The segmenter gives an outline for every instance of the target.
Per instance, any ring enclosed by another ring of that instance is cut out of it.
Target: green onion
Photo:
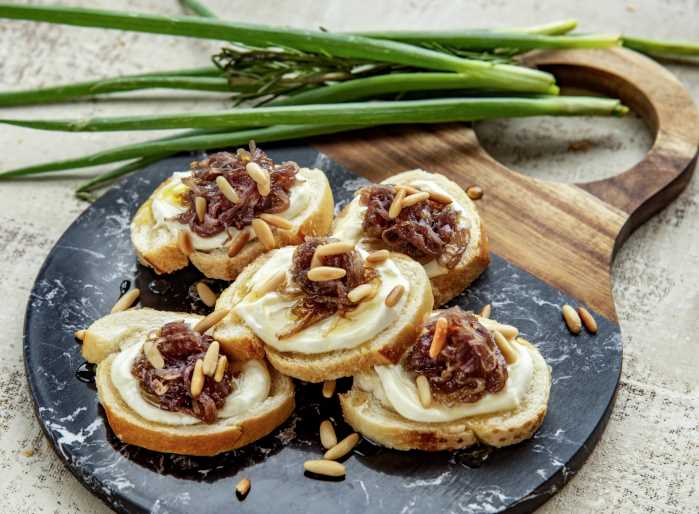
[[[100,117],[69,120],[34,120],[0,119],[0,123],[37,129],[79,132],[95,131],[150,130],[186,128],[215,129],[220,128],[261,127],[273,125],[302,124],[331,124],[374,125],[400,123],[432,123],[479,120],[500,117],[514,117],[544,115],[598,115],[619,114],[622,107],[618,100],[590,97],[540,97],[536,98],[500,97],[455,98],[388,102],[357,102],[353,103],[249,108],[243,108],[211,113],[184,113],[121,117]]]
[[[627,47],[653,56],[666,57],[699,57],[699,44],[685,41],[672,41],[648,39],[626,36],[622,36],[623,45]]]
[[[543,48],[602,48],[620,45],[620,35],[551,36],[547,35],[511,32],[511,33],[495,31],[474,30],[472,31],[398,31],[376,32],[361,32],[356,35],[372,38],[389,40],[416,45],[435,44],[448,46],[459,49],[478,50],[490,50],[500,48],[514,48],[520,50],[527,50]]]
[[[94,27],[229,41],[255,46],[278,46],[341,57],[393,63],[428,69],[477,74],[511,81],[511,91],[538,93],[549,93],[555,80],[550,74],[535,70],[509,65],[495,65],[484,61],[469,60],[422,48],[384,40],[376,40],[359,36],[305,30],[238,23],[207,18],[162,16],[128,13],[80,8],[0,4],[0,17],[90,27]]]
[[[80,198],[92,201],[92,199],[81,194],[90,192],[122,176],[143,168],[160,160],[168,155],[156,155],[149,157],[144,157],[121,166],[109,172],[100,175],[90,180],[85,182],[78,187],[75,194]]]
[[[191,11],[198,16],[212,18],[217,18],[216,14],[203,4],[196,0],[180,0],[180,2],[183,6]]]
[[[577,21],[573,19],[569,19],[567,20],[561,20],[541,25],[528,27],[517,29],[503,30],[503,32],[526,32],[532,34],[555,35],[562,35],[574,30],[577,26]],[[500,29],[490,29],[497,32]]]

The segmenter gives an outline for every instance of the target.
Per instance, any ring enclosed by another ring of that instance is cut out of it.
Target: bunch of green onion
[[[157,88],[228,92],[236,104],[231,109],[218,112],[82,119],[36,120],[0,118],[1,123],[46,130],[85,131],[192,129],[169,137],[114,148],[82,157],[0,172],[0,179],[127,161],[124,165],[81,184],[76,193],[86,199],[94,190],[126,174],[177,152],[207,150],[246,144],[250,140],[267,142],[302,138],[385,124],[472,121],[503,117],[550,115],[621,115],[628,111],[617,99],[560,96],[552,74],[516,65],[516,55],[536,48],[603,48],[622,44],[653,55],[699,56],[699,46],[607,35],[570,35],[577,23],[565,21],[525,29],[452,31],[448,32],[374,32],[348,34],[254,25],[220,20],[197,0],[181,0],[196,16],[161,16],[75,8],[0,4],[0,18],[5,18],[218,40],[233,44],[212,58],[215,66],[125,76],[22,91],[0,92],[0,107],[62,102],[98,95]],[[243,101],[252,107],[238,107]]]

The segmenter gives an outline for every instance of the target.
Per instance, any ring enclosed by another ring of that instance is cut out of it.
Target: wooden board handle
[[[561,84],[582,87],[619,98],[642,117],[654,135],[653,146],[641,161],[626,171],[607,179],[577,184],[606,203],[627,213],[628,218],[616,240],[615,250],[619,248],[631,232],[659,210],[664,207],[682,191],[691,177],[696,162],[699,143],[699,113],[689,93],[672,74],[647,57],[627,49],[608,50],[573,50],[538,52],[527,55],[524,59],[527,64],[544,68],[554,73]]]

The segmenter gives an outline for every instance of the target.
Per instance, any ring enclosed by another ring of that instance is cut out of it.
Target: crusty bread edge
[[[530,438],[542,424],[546,414],[551,382],[550,370],[537,348],[521,338],[517,341],[524,345],[530,353],[534,362],[535,374],[540,373],[542,401],[531,408],[527,407],[520,412],[502,413],[466,418],[447,423],[422,423],[411,421],[385,409],[371,394],[354,387],[346,393],[339,395],[344,418],[357,432],[380,445],[399,450],[443,451],[466,448],[481,442],[494,447],[501,447],[515,444]],[[368,408],[379,412],[380,422],[372,417],[364,415],[362,410]],[[534,377],[526,398],[531,398],[536,391],[531,391],[538,383]]]

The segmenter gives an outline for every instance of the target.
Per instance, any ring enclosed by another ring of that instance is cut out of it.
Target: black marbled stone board
[[[561,320],[560,305],[576,301],[495,255],[488,271],[453,303],[476,310],[491,302],[495,319],[517,326],[525,337],[537,344],[552,369],[553,379],[549,409],[544,424],[531,440],[505,449],[478,448],[454,453],[401,452],[386,450],[363,440],[347,462],[347,477],[341,480],[320,480],[304,476],[302,461],[322,456],[317,429],[322,418],[334,418],[340,438],[350,431],[341,418],[337,401],[321,398],[319,385],[297,385],[297,409],[293,416],[271,435],[248,447],[213,458],[194,458],[161,454],[122,444],[109,429],[72,333],[107,313],[117,299],[123,280],[134,282],[142,289],[142,304],[157,308],[202,311],[206,308],[191,293],[191,285],[202,277],[191,268],[167,277],[160,277],[137,265],[129,240],[129,222],[134,212],[163,178],[187,167],[192,156],[167,159],[125,179],[82,214],[56,244],[39,273],[26,311],[24,349],[26,370],[38,417],[51,443],[76,477],[90,490],[118,512],[276,512],[295,513],[364,512],[401,513],[450,512],[529,512],[548,499],[578,470],[600,436],[607,421],[619,379],[622,354],[619,327],[598,315],[599,334],[571,336]],[[265,145],[274,160],[295,160],[302,165],[322,167],[329,176],[338,206],[348,201],[356,188],[366,182],[305,145]],[[244,502],[235,498],[234,486],[243,476],[252,479],[252,490]],[[340,382],[340,389],[349,387],[349,379]]]

